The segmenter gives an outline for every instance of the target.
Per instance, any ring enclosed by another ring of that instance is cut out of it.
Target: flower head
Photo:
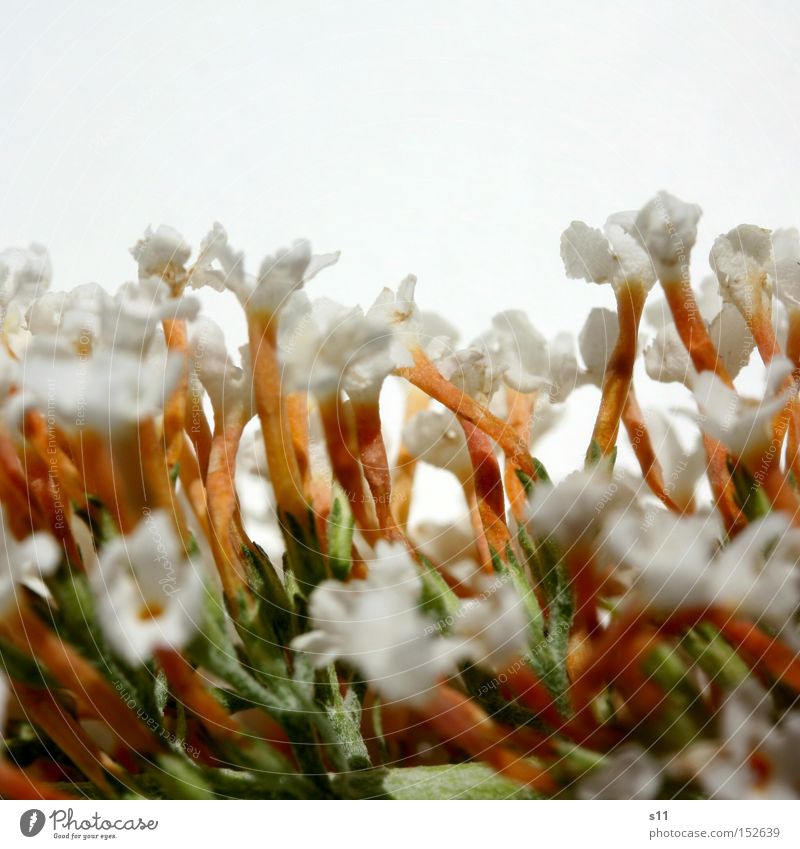
[[[659,277],[662,281],[679,280],[686,277],[691,251],[695,244],[697,235],[697,225],[702,213],[700,207],[695,204],[685,202],[666,192],[661,191],[641,209],[636,216],[633,231],[649,255]]]
[[[417,459],[452,472],[462,482],[472,474],[472,465],[463,430],[453,414],[445,410],[424,410],[416,415],[403,429],[403,441],[410,454]]]
[[[726,445],[735,456],[743,459],[759,455],[768,447],[772,434],[773,420],[785,405],[792,390],[782,390],[785,381],[794,368],[788,358],[776,357],[769,364],[764,398],[760,401],[745,400],[712,372],[703,372],[695,380],[694,393],[698,403],[705,413],[702,424],[705,431]]]
[[[182,649],[197,630],[203,595],[203,581],[198,562],[188,555],[171,518],[164,510],[147,514],[132,533],[124,537],[117,537],[106,543],[99,553],[98,568],[91,576],[92,589],[96,600],[99,623],[108,642],[117,653],[131,664],[142,664],[149,660],[156,649]]]
[[[609,283],[616,289],[631,283],[642,285],[647,289],[651,288],[655,280],[652,263],[647,253],[632,234],[612,218],[608,220],[603,231],[591,227],[580,221],[573,221],[561,237],[561,255],[568,278],[584,279],[598,284]]]
[[[753,225],[743,224],[716,239],[710,253],[710,262],[716,274],[723,299],[735,305],[743,316],[750,317],[769,309],[772,292],[772,274],[774,267],[771,233],[767,230]]]

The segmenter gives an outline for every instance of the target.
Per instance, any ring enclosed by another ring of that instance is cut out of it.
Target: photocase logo
[[[31,809],[24,812],[20,818],[20,829],[22,834],[28,837],[32,837],[38,835],[44,826],[46,817],[40,809]]]

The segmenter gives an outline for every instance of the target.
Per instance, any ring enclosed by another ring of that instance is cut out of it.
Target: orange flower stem
[[[309,448],[308,402],[306,393],[296,392],[288,395],[286,399],[288,424],[300,475],[303,485],[303,490],[307,499],[310,498],[311,478],[311,472]]]
[[[637,399],[632,382],[622,412],[622,420],[645,481],[651,490],[669,510],[680,513],[694,511],[691,506],[685,511],[676,504],[668,493],[664,479],[663,472],[655,451],[643,413]]]
[[[9,800],[70,800],[76,797],[66,793],[48,784],[29,777],[25,772],[9,763],[0,756],[0,799]]]
[[[421,349],[417,349],[413,352],[415,367],[398,369],[400,375],[438,401],[461,418],[475,425],[501,447],[510,461],[531,477],[535,477],[535,469],[527,447],[510,425],[504,422],[469,396],[464,393],[443,377]]]
[[[721,360],[697,305],[690,283],[681,279],[660,281],[680,337],[684,344],[697,371],[712,371],[729,386],[733,385],[731,378]]]
[[[629,393],[637,350],[638,329],[647,293],[641,284],[632,282],[616,291],[619,326],[619,337],[607,364],[603,382],[601,400],[592,436],[592,443],[597,446],[603,456],[608,456],[614,450],[624,407]],[[587,460],[592,456],[591,446],[587,454]]]
[[[307,505],[302,486],[302,479],[287,418],[286,402],[282,393],[280,365],[277,347],[278,316],[251,315],[248,324],[256,409],[261,424],[271,481],[280,511],[289,514],[304,527],[307,521]]]
[[[401,529],[405,529],[410,511],[413,485],[417,462],[405,446],[401,444],[395,464],[392,479],[391,511]],[[418,413],[426,409],[429,403],[429,397],[424,393],[412,385],[406,401],[404,421],[408,422]]]
[[[41,729],[82,772],[91,781],[105,794],[111,797],[115,795],[108,782],[105,770],[113,771],[119,778],[123,778],[123,773],[108,756],[103,753],[98,746],[50,692],[44,689],[35,689],[15,682],[14,690],[28,719],[36,726]]]
[[[472,478],[482,524],[487,542],[501,558],[505,556],[505,550],[510,538],[504,515],[505,511],[504,493],[499,465],[495,456],[492,443],[486,435],[470,422],[460,418],[460,423],[464,432],[473,469]]]
[[[378,399],[373,402],[351,401],[362,468],[374,502],[380,532],[389,539],[399,539],[403,536],[391,512],[392,485],[386,448],[383,438]]]
[[[509,733],[492,721],[480,707],[466,696],[449,686],[441,685],[436,690],[432,700],[422,708],[424,723],[437,732],[446,744],[454,744],[470,755],[483,761],[496,771],[524,785],[545,793],[554,793],[558,787],[546,769],[535,764],[523,756],[503,745],[509,737]]]
[[[5,629],[7,636],[21,649],[41,662],[64,687],[71,690],[89,713],[107,723],[126,745],[136,751],[145,752],[155,749],[155,740],[145,726],[141,724],[102,675],[86,660],[45,625],[23,600],[20,605],[16,625]]]
[[[158,650],[155,657],[164,670],[173,695],[192,711],[211,734],[228,740],[239,739],[240,745],[245,741],[241,737],[241,728],[238,722],[209,691],[201,676],[178,651],[171,650]]]
[[[165,405],[163,423],[167,465],[171,468],[181,455],[188,402],[188,337],[185,319],[164,319],[162,323],[169,353],[180,354],[184,360],[184,367],[180,383],[175,389]]]
[[[487,537],[480,508],[479,502],[472,477],[461,482],[468,509],[478,555],[483,571],[490,574],[494,571],[489,543]]]
[[[239,592],[246,592],[247,584],[246,572],[233,545],[232,527],[238,508],[235,486],[236,456],[244,427],[244,415],[234,409],[227,417],[226,422],[220,422],[212,440],[206,484],[206,493],[212,549],[225,595],[233,609],[237,609]]]
[[[368,535],[374,537],[377,533],[377,522],[372,505],[372,498],[365,490],[361,465],[358,458],[359,452],[352,417],[352,410],[346,407],[337,393],[333,398],[319,399],[319,406],[328,453],[334,475],[347,496],[353,513],[362,530]]]
[[[531,423],[536,401],[536,393],[521,393],[507,387],[506,394],[508,409],[508,416],[507,421],[526,445],[530,445],[531,431]],[[519,522],[524,521],[526,497],[525,489],[517,474],[517,469],[509,462],[505,462],[504,479],[505,488],[513,516]]]
[[[731,473],[728,466],[728,455],[727,448],[721,443],[707,434],[703,434],[703,443],[706,456],[706,473],[711,487],[714,503],[722,518],[728,535],[733,537],[745,527],[747,523],[745,518],[736,502],[735,495],[735,489]]]

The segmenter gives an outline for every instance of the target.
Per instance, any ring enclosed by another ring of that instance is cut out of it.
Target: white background
[[[298,236],[309,236],[319,250],[343,249],[342,263],[313,284],[315,290],[348,303],[370,303],[379,289],[413,270],[419,277],[418,301],[463,327],[467,341],[501,308],[522,307],[549,337],[562,328],[577,331],[590,306],[611,303],[610,291],[564,278],[558,251],[559,234],[574,217],[599,225],[611,211],[639,206],[660,187],[702,204],[705,210],[695,262],[699,279],[713,236],[745,221],[771,227],[799,224],[797,162],[800,149],[800,9],[792,2],[392,2],[13,2],[2,0],[0,66],[0,237],[5,245],[42,241],[52,250],[58,288],[95,280],[112,289],[135,273],[127,250],[148,223],[171,223],[194,245],[218,218],[255,268],[264,254]],[[559,472],[580,463],[596,399],[585,389],[580,438],[544,458]],[[212,296],[233,342],[241,341],[243,324],[229,296]]]

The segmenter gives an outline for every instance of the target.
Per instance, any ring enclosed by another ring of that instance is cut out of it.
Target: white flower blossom
[[[719,741],[697,743],[680,757],[679,764],[697,778],[709,798],[738,800],[749,799],[796,799],[800,793],[800,770],[796,756],[800,740],[800,717],[793,713],[786,714],[777,724],[773,721],[770,696],[752,679],[747,679],[727,696],[719,712]]]
[[[632,230],[649,255],[659,277],[663,281],[680,280],[686,277],[691,251],[695,244],[697,235],[697,225],[702,213],[700,207],[695,204],[685,202],[662,190],[637,213]]]
[[[759,455],[768,448],[772,435],[773,420],[786,404],[792,389],[782,390],[784,383],[793,370],[792,362],[783,357],[775,357],[768,366],[765,395],[761,401],[753,401],[743,398],[733,389],[728,386],[712,372],[703,372],[695,380],[693,390],[698,403],[705,414],[701,424],[706,432],[727,446],[736,457],[743,458]]]
[[[662,771],[659,761],[639,744],[631,743],[624,745],[604,758],[602,763],[581,779],[576,791],[577,798],[584,800],[643,800],[656,798],[662,779]]]
[[[770,308],[774,267],[771,232],[757,226],[743,224],[716,239],[710,252],[710,262],[719,282],[720,292],[724,300],[735,305],[744,317],[752,317]]]
[[[0,620],[16,606],[16,588],[18,584],[29,583],[38,585],[43,578],[53,573],[61,561],[62,551],[55,539],[47,533],[39,531],[33,533],[21,540],[17,540],[7,522],[5,509],[0,517],[0,530],[2,534],[2,546],[0,550]]]
[[[33,242],[27,249],[17,248],[10,248],[0,252],[0,305],[7,308],[13,303],[20,305],[23,311],[37,297],[44,293],[51,285],[53,273],[49,255],[45,247]]]
[[[606,464],[601,462],[589,469],[573,472],[558,484],[540,482],[536,484],[528,502],[528,515],[527,530],[533,538],[553,538],[566,548],[589,541],[599,531],[601,518],[607,509],[634,507],[635,493],[622,475],[611,475]]]
[[[617,315],[614,311],[604,308],[593,308],[588,315],[578,338],[579,349],[586,369],[581,376],[582,380],[598,387],[602,387],[607,364],[619,338],[619,324]]]
[[[609,218],[603,231],[591,227],[580,221],[573,221],[561,237],[561,255],[568,278],[584,279],[598,284],[609,283],[616,289],[633,282],[650,289],[655,281],[653,266],[649,256],[634,236],[613,218]]]
[[[462,482],[468,479],[472,472],[472,466],[463,429],[454,415],[446,410],[424,410],[412,418],[403,429],[403,442],[410,454],[416,459],[450,471]]]
[[[369,563],[369,574],[365,580],[352,580],[347,583],[332,580],[324,581],[312,593],[309,608],[314,630],[294,639],[294,650],[307,652],[316,666],[323,667],[338,659],[354,665],[382,697],[390,701],[425,702],[440,680],[454,674],[463,651],[461,641],[439,635],[434,624],[418,607],[422,589],[421,581],[410,555],[401,543],[377,543],[375,560]]]
[[[527,644],[529,620],[525,604],[511,581],[498,576],[491,580],[485,576],[476,583],[475,589],[478,594],[462,603],[456,615],[453,635],[464,640],[464,650],[476,664],[494,669],[507,666],[523,653]]]
[[[643,354],[646,372],[651,379],[664,383],[674,382],[681,383],[690,388],[694,385],[697,374],[689,354],[674,324],[668,324],[659,330],[645,349]]]
[[[350,385],[350,389],[356,391],[384,378],[392,366],[383,355],[391,342],[391,336],[383,325],[365,316],[359,307],[349,309],[327,298],[318,298],[311,303],[303,293],[297,293],[290,299],[279,338],[284,372],[283,378],[287,391],[311,392],[321,401],[331,398],[345,387],[345,376],[353,369],[360,367],[364,385],[358,384],[358,374]]]
[[[100,551],[98,561],[99,567],[90,577],[97,608],[98,621],[109,644],[120,656],[133,665],[148,662],[156,649],[181,649],[190,641],[198,626],[204,589],[199,563],[188,555],[167,511],[155,511],[147,514],[132,533],[124,537],[117,537],[106,543]]]
[[[241,349],[243,367],[236,366],[229,356],[223,331],[215,321],[205,317],[199,317],[189,325],[188,340],[189,363],[192,375],[202,386],[208,394],[215,416],[220,422],[224,420],[226,409],[237,409],[248,418],[252,410],[252,379],[247,345]]]
[[[185,277],[185,266],[192,251],[178,231],[167,225],[161,224],[154,230],[148,226],[143,237],[129,250],[138,264],[140,280],[153,276],[181,280]]]

